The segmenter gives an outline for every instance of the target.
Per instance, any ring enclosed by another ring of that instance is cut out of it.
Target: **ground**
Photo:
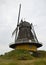
[[[5,55],[0,55],[0,65],[46,65],[46,51],[38,51],[40,55],[36,56],[35,55],[31,55],[28,51],[22,50],[15,50],[11,51],[7,53],[3,54]]]

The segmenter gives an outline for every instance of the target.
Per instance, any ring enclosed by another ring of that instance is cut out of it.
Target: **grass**
[[[40,57],[35,57],[28,52],[29,51],[21,50],[13,50],[13,51],[3,54],[5,55],[0,55],[0,65],[46,65],[46,51],[38,51],[39,54],[40,52]]]
[[[21,60],[24,59],[22,60],[26,59],[24,60],[29,59],[27,60],[31,59],[29,60],[33,59],[33,56],[30,55],[28,51],[22,50],[13,50],[13,51],[6,53],[2,56],[0,56],[1,58],[8,59],[16,59]]]

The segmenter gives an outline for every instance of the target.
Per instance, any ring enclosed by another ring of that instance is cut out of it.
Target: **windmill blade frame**
[[[13,36],[16,31],[17,27],[16,28],[13,32],[12,35]]]
[[[15,33],[16,30],[16,34],[17,37],[17,33],[19,25],[20,13],[21,9],[21,5],[20,3],[19,9],[18,18],[17,25],[16,29],[13,31],[12,35],[12,37]]]
[[[34,37],[34,38],[36,41],[37,43],[38,41],[38,40],[35,33],[34,28],[32,22],[31,25],[32,29]]]
[[[21,9],[21,4],[20,4],[18,16],[18,18],[17,27],[19,24],[20,15]]]

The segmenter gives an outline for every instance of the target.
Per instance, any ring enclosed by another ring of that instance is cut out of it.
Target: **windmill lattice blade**
[[[21,8],[21,4],[20,4],[18,16],[18,20],[17,25],[19,24],[20,14]]]
[[[16,29],[15,37],[15,41],[16,41],[18,34],[18,26]]]
[[[35,33],[34,28],[32,23],[31,22],[33,32],[34,34],[34,36],[38,43],[38,40]]]
[[[16,30],[17,29],[15,29],[12,34],[12,36],[13,36]]]

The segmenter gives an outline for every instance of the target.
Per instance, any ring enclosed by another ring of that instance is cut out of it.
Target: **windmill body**
[[[37,39],[35,32],[33,28],[33,24],[31,22],[31,24],[25,21],[21,20],[21,21],[18,27],[19,28],[19,32],[17,32],[18,34],[17,33],[16,38],[14,44],[11,44],[10,47],[14,49],[22,49],[32,51],[37,51],[37,47],[38,48],[42,46],[42,43],[41,45]]]
[[[37,51],[37,47],[38,48],[42,46],[41,42],[40,44],[36,36],[32,22],[31,24],[26,21],[21,20],[19,24],[20,13],[21,5],[20,6],[19,10],[18,21],[17,26],[13,33],[11,34],[14,35],[16,31],[15,41],[14,44],[10,44],[10,47],[14,49],[20,49],[32,51]]]

